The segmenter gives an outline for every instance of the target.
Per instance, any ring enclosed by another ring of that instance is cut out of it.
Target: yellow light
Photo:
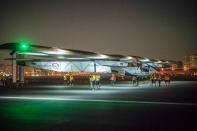
[[[176,69],[173,67],[171,67],[171,70],[174,71]]]
[[[184,66],[183,70],[184,68],[184,71],[186,71],[188,70],[187,66]]]

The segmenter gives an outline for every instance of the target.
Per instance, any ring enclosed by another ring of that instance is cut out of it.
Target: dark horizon
[[[59,0],[55,1],[47,0],[38,1],[28,0],[2,0],[0,7],[0,30],[0,44],[9,42],[18,41],[25,39],[33,44],[63,48],[83,50],[111,54],[122,54],[143,56],[153,58],[169,59],[180,60],[183,56],[197,53],[196,38],[197,21],[196,6],[195,1],[187,0],[175,1],[152,0],[148,1],[144,0],[139,1],[135,0],[130,1],[128,0],[86,0],[82,1],[78,0]]]

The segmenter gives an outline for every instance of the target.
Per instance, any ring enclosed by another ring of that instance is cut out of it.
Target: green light
[[[27,48],[27,45],[26,44],[22,44],[21,47],[23,48]]]
[[[28,41],[22,40],[24,41],[20,41],[19,43],[18,50],[21,51],[26,51],[30,50],[30,45]]]

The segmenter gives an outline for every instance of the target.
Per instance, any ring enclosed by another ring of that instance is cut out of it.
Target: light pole
[[[11,57],[12,56],[12,86],[14,86],[14,84],[16,83],[16,69],[15,69],[15,72],[14,72],[14,54],[16,53],[16,50],[12,50],[12,52],[10,52]],[[15,65],[15,66],[17,66]],[[15,67],[15,68],[17,68]]]

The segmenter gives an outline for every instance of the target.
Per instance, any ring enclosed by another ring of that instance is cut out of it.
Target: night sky
[[[124,54],[144,56],[154,58],[174,59],[177,60],[181,59],[183,55],[196,54],[197,52],[197,12],[197,6],[194,1],[187,0],[183,1],[179,0],[117,0],[63,0],[17,0],[3,0],[0,4],[0,44],[16,41],[27,40],[34,44],[49,46],[53,46],[67,49],[75,49],[99,52],[103,53]]]

